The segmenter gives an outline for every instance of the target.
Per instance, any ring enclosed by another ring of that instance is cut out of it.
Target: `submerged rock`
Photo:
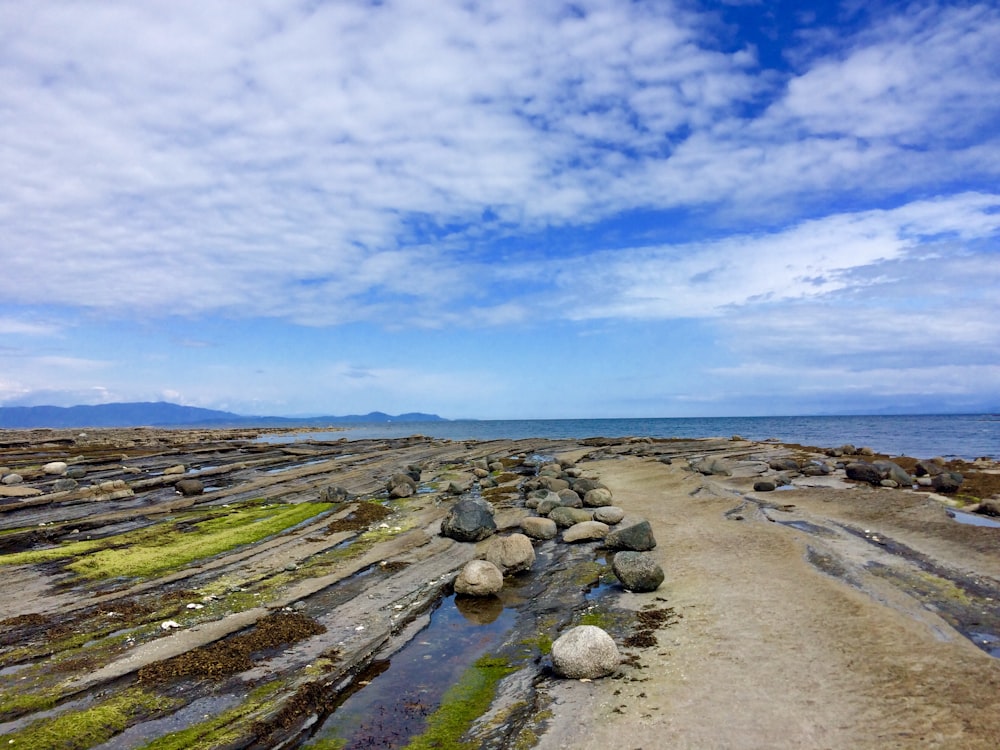
[[[572,628],[554,641],[551,648],[551,655],[554,671],[560,676],[573,679],[595,679],[610,675],[618,669],[621,659],[617,646],[609,634],[597,626],[583,625]]]

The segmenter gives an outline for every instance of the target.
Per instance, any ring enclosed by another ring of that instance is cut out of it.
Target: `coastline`
[[[604,483],[627,515],[621,523],[648,520],[659,542],[652,553],[667,577],[653,594],[627,593],[616,583],[599,544],[538,543],[533,570],[506,583],[500,606],[515,622],[491,652],[515,670],[499,678],[487,709],[466,739],[502,747],[657,747],[993,747],[1000,720],[980,699],[1000,686],[1000,604],[1000,528],[969,526],[948,517],[948,508],[979,497],[853,483],[838,468],[811,477],[796,471],[781,491],[755,490],[755,484],[783,473],[767,466],[777,458],[814,462],[875,461],[872,455],[830,456],[801,446],[730,439],[587,438],[466,441],[413,437],[267,444],[251,431],[119,430],[0,438],[0,465],[23,472],[22,494],[2,498],[0,564],[15,558],[0,582],[9,613],[0,623],[0,731],[14,740],[62,718],[65,732],[112,686],[137,698],[121,710],[123,732],[82,747],[167,747],[168,737],[200,727],[201,735],[181,746],[321,746],[316,730],[333,710],[337,690],[394,678],[391,666],[375,680],[365,670],[412,642],[449,598],[454,573],[483,547],[441,537],[440,521],[458,498],[448,487],[467,481],[494,504],[501,536],[518,530],[527,510],[522,486],[541,458],[560,458]],[[600,621],[620,645],[625,661],[613,677],[585,682],[556,679],[548,664],[544,641],[577,621]],[[246,652],[245,662],[214,666],[220,644],[244,643],[253,633],[271,646]],[[420,466],[419,490],[410,497],[388,498],[386,480],[409,466]],[[1000,470],[994,461],[963,464],[968,488],[989,488]],[[70,487],[42,470],[56,460],[86,472]],[[159,549],[152,561],[113,556],[124,541]],[[638,647],[640,612],[669,612]],[[203,492],[183,496],[174,485],[183,478],[201,481]],[[504,463],[473,485],[476,460]],[[271,532],[251,538],[225,536],[270,522]],[[721,463],[719,473],[701,471],[708,458]],[[84,486],[109,484],[108,492],[85,492]],[[9,556],[36,551],[37,561]],[[74,554],[50,552],[75,543]]]

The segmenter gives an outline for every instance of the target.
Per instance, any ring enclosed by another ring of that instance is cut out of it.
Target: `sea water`
[[[964,415],[843,416],[583,419],[535,420],[456,420],[345,425],[345,430],[336,432],[307,432],[261,437],[265,442],[289,442],[307,439],[329,441],[342,439],[386,439],[416,435],[455,440],[480,440],[538,438],[565,439],[641,436],[660,438],[693,438],[741,436],[754,441],[772,440],[821,447],[834,447],[846,444],[870,447],[882,453],[927,458],[938,456],[971,460],[978,457],[1000,458],[1000,415],[990,414]]]

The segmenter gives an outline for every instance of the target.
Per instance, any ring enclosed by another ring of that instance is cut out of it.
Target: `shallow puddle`
[[[968,525],[983,527],[1000,528],[1000,520],[994,519],[977,514],[958,511],[949,510],[947,515],[957,522]]]
[[[516,619],[516,611],[504,607],[499,599],[457,598],[453,595],[446,598],[432,614],[428,626],[383,664],[384,668],[359,690],[348,697],[302,747],[313,747],[341,740],[333,746],[348,748],[400,748],[425,728],[427,718],[438,706],[444,694],[476,660],[501,641]]]

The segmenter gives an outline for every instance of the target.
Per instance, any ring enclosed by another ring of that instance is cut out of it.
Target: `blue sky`
[[[997,410],[1000,406],[1000,13],[997,3],[749,2],[347,0],[0,2],[0,406],[162,400],[252,414],[293,415],[425,411],[452,418],[699,416]]]

